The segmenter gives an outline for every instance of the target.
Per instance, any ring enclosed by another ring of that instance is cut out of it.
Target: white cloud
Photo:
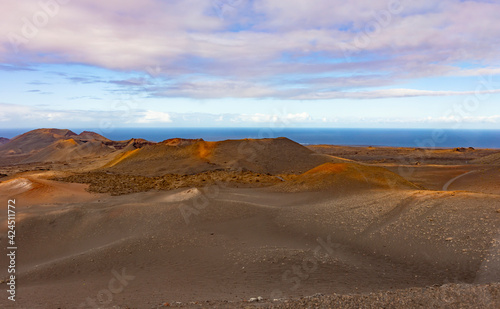
[[[157,96],[170,97],[210,98],[244,98],[267,97],[276,95],[276,90],[260,84],[242,81],[230,80],[191,80],[193,81],[185,82],[175,83],[166,87],[155,89],[153,93]]]
[[[298,100],[316,100],[339,99],[369,99],[390,98],[413,97],[438,96],[457,96],[478,95],[476,96],[500,93],[500,89],[491,89],[474,91],[435,91],[411,89],[385,89],[381,90],[366,91],[350,92],[323,92],[301,95],[292,98]],[[480,88],[485,89],[485,87]]]
[[[276,114],[264,114],[260,113],[250,114],[242,114],[237,116],[232,119],[232,121],[237,122],[242,122],[265,123],[289,123],[293,122],[296,123],[300,122],[304,122],[312,120],[311,116],[305,112],[300,113],[289,113],[284,115]]]
[[[464,116],[457,114],[447,116],[413,117],[409,115],[398,117],[370,117],[369,115],[361,117],[336,115],[336,117],[324,116],[312,117],[308,112],[289,113],[285,112],[267,113],[239,114],[182,113],[171,113],[159,111],[134,109],[125,114],[121,111],[104,111],[56,110],[45,108],[38,108],[0,103],[0,127],[6,128],[43,127],[76,128],[98,128],[104,133],[109,132],[110,129],[118,127],[151,126],[168,126],[181,127],[197,125],[202,127],[227,126],[246,126],[261,127],[277,125],[281,127],[308,126],[342,126],[356,124],[380,126],[382,124],[398,127],[409,125],[418,126],[422,125],[450,127],[459,124],[472,128],[482,125],[497,127],[500,123],[500,115],[496,114],[490,115],[478,115],[472,114]]]
[[[482,76],[485,78],[489,78],[496,75],[500,75],[500,68],[496,67],[484,67],[486,68],[467,69],[463,69],[450,72],[449,75],[462,76]]]
[[[274,122],[278,120],[278,118],[276,115],[264,114],[257,113],[255,114],[244,114],[233,117],[231,121],[236,122],[246,122],[265,123],[269,123]]]
[[[429,117],[423,121],[427,122],[431,122],[450,123],[464,122],[469,123],[500,123],[500,115],[482,116],[468,116],[462,117],[458,115],[452,115],[448,116],[445,116],[436,118],[432,117]]]
[[[290,121],[291,122],[303,122],[311,120],[311,116],[307,113],[305,112],[300,113],[292,114],[290,113],[286,115],[286,120]]]
[[[44,127],[56,124],[58,126],[73,127],[83,127],[96,128],[104,125],[109,127],[122,126],[125,122],[126,124],[135,123],[145,124],[154,123],[168,123],[172,122],[171,114],[159,111],[132,109],[125,113],[121,110],[107,111],[103,110],[99,111],[71,110],[56,110],[48,108],[39,108],[27,106],[0,103],[0,118],[4,127],[23,127],[30,126]]]
[[[170,114],[163,112],[149,110],[144,112],[139,112],[142,116],[138,118],[135,122],[140,123],[145,123],[143,124],[150,123],[167,123],[172,122],[172,120]]]

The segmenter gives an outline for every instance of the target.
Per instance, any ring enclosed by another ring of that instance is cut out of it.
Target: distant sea
[[[216,141],[230,139],[286,137],[304,145],[324,144],[341,145],[372,146],[415,147],[439,147],[445,148],[464,147],[487,148],[500,148],[500,130],[475,130],[409,129],[357,129],[325,128],[203,128],[115,128],[110,130],[90,129],[71,129],[76,133],[86,130],[96,132],[112,140],[126,140],[132,138],[140,138],[157,142],[167,139],[176,137],[193,139],[201,138],[207,141]],[[12,138],[31,129],[0,129],[0,137]]]

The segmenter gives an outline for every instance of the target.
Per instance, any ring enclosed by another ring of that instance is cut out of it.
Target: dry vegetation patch
[[[294,175],[274,175],[244,171],[234,171],[218,170],[189,175],[171,174],[152,177],[131,175],[115,174],[100,172],[93,172],[76,174],[66,177],[54,178],[54,180],[76,183],[90,184],[88,191],[98,193],[111,193],[111,195],[119,195],[138,192],[143,192],[151,190],[171,190],[184,187],[200,187],[222,183],[228,186],[242,186],[257,187],[270,186],[295,177]]]

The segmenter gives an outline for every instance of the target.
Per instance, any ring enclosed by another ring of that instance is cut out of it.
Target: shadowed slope
[[[240,140],[231,140],[219,142],[215,148],[211,160],[215,164],[234,169],[242,168],[256,172],[276,174],[288,173],[297,174],[304,172],[318,165],[328,162],[345,162],[347,160],[325,155],[318,154],[299,144],[287,138],[280,137],[275,139],[264,139],[256,140],[252,139]]]

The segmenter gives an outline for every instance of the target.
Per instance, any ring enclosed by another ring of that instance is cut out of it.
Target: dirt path
[[[449,186],[455,181],[460,178],[467,175],[478,171],[470,171],[455,177],[451,179],[443,186],[442,191],[447,191]]]

